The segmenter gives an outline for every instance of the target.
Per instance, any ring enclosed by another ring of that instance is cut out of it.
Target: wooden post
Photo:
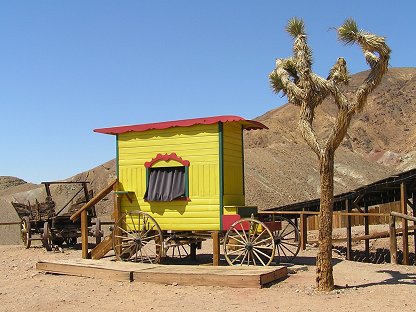
[[[211,235],[213,242],[213,266],[219,266],[220,250],[220,236],[218,231],[215,231],[211,233]]]
[[[82,257],[83,259],[87,259],[89,258],[88,251],[88,223],[87,210],[83,210],[81,213],[81,231],[82,251]]]
[[[403,218],[402,217],[403,238],[403,264],[408,266],[409,262],[409,254],[408,233],[408,220]],[[406,185],[403,181],[400,188],[401,194],[400,198],[401,212],[402,213],[407,215],[407,198]]]
[[[302,211],[300,215],[300,231],[301,249],[304,250],[306,249],[307,241],[307,215]]]
[[[347,229],[347,248],[346,259],[348,260],[352,260],[352,240],[351,221],[351,215],[347,215],[347,225],[346,223]],[[345,201],[345,207],[348,213],[351,212],[351,207],[350,202],[347,198]]]
[[[196,256],[197,252],[196,254],[197,247],[197,243],[191,243],[190,246],[190,257],[192,260],[196,260]]]
[[[390,262],[393,264],[397,264],[397,244],[396,235],[395,222],[395,218],[394,216],[390,216],[389,228],[390,232],[390,257],[391,255]]]
[[[369,217],[370,216],[366,215],[364,217],[364,225],[365,235],[369,235]],[[369,249],[369,239],[366,239],[365,242],[365,257],[367,262],[369,262],[370,254]],[[365,203],[364,211],[367,213],[369,212],[369,208],[367,203]]]
[[[412,205],[413,217],[416,217],[416,201],[415,203],[416,198],[416,194],[414,191],[412,194]],[[413,231],[414,235],[414,252],[416,255],[416,230]],[[413,221],[413,225],[415,226],[416,225],[416,221]]]
[[[115,250],[116,254],[120,254],[121,252],[121,241],[119,237],[121,234],[117,227],[117,222],[119,221],[121,214],[121,209],[120,211],[121,203],[121,196],[116,193],[117,189],[117,184],[119,183],[117,183],[113,186],[114,206],[114,210],[112,216],[114,220],[114,221],[113,244],[117,250]]]

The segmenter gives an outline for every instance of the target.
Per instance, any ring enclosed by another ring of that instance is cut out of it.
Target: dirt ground
[[[314,290],[315,271],[314,260],[317,248],[311,247],[300,253],[296,259],[295,271],[286,278],[262,289],[195,286],[168,285],[136,282],[117,282],[109,280],[46,274],[40,272],[35,269],[36,261],[43,260],[81,258],[81,250],[65,249],[61,252],[48,252],[41,247],[33,247],[26,249],[22,246],[0,246],[0,311],[136,311],[272,311],[415,311],[415,306],[412,298],[416,290],[416,266],[404,266],[385,264],[370,264],[346,261],[334,252],[334,273],[337,289],[329,293],[319,293]]]

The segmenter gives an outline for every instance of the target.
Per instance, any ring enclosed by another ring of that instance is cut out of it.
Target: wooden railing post
[[[393,264],[397,264],[397,246],[396,233],[395,220],[395,216],[392,216],[391,214],[390,219],[389,225],[390,235],[390,254],[391,258],[390,262]]]
[[[211,233],[211,235],[213,242],[213,266],[219,266],[220,250],[220,239],[219,232],[217,231],[215,231]]]
[[[402,218],[403,238],[403,264],[408,265],[409,263],[409,254],[408,233],[408,220],[404,218]],[[400,191],[401,195],[400,197],[401,213],[407,215],[407,199],[406,184],[402,181]]]
[[[365,257],[367,262],[371,261],[370,260],[370,254],[369,239],[366,239],[365,242]],[[365,235],[369,235],[369,217],[370,216],[366,215],[364,217],[364,225]],[[365,213],[367,213],[369,212],[369,208],[367,203],[365,203],[364,209]]]
[[[87,259],[89,258],[88,251],[88,225],[87,210],[83,210],[81,213],[81,231],[82,251],[82,257],[83,259]]]
[[[300,214],[300,235],[301,245],[301,249],[304,250],[306,249],[307,241],[307,215],[302,211]]]
[[[352,231],[351,226],[352,228],[351,216],[349,213],[347,216],[347,246],[346,259],[348,260],[352,260]],[[352,212],[351,211],[351,204],[349,199],[346,199],[345,202],[345,207],[348,213]]]

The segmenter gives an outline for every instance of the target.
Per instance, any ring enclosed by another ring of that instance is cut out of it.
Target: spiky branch
[[[362,49],[367,62],[370,67],[370,72],[368,76],[356,91],[353,100],[349,101],[339,88],[340,84],[347,84],[349,80],[347,65],[343,58],[339,58],[331,69],[326,80],[312,72],[312,53],[307,43],[307,37],[303,20],[293,17],[288,23],[286,30],[294,39],[293,48],[293,56],[289,58],[276,60],[276,67],[269,76],[271,86],[276,93],[281,91],[288,96],[289,102],[301,108],[299,123],[303,137],[314,152],[320,157],[329,149],[335,150],[341,143],[354,113],[361,111],[365,104],[368,96],[380,82],[387,69],[390,55],[390,50],[383,38],[358,29],[356,23],[351,19],[347,19],[342,26],[338,28],[338,39],[346,44],[358,44]],[[328,96],[332,96],[339,110],[337,118],[330,135],[322,145],[318,140],[312,126],[315,108],[323,102]]]

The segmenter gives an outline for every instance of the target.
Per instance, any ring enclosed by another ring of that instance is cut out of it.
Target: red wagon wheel
[[[121,214],[122,215],[115,225],[113,231],[113,247],[117,260],[147,263],[159,263],[161,259],[163,251],[163,238],[161,230],[155,219],[145,212],[139,211],[132,211]]]
[[[31,244],[31,226],[30,222],[29,217],[25,216],[22,218],[20,230],[21,234],[21,238],[26,249],[30,248]]]
[[[274,258],[275,248],[275,243],[271,232],[263,222],[251,218],[249,219],[241,219],[232,224],[226,233],[224,240],[224,254],[227,261],[230,265],[253,265],[266,266],[270,264]]]

